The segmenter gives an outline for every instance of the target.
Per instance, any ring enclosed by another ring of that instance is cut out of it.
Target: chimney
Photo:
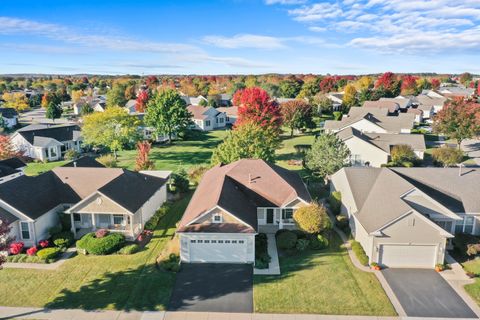
[[[462,175],[462,169],[463,165],[461,162],[459,165],[459,177],[463,176]]]
[[[73,165],[76,169],[77,165],[77,162],[75,161],[74,160]]]

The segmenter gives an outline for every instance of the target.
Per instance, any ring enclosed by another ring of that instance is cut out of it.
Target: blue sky
[[[457,73],[465,71],[480,73],[478,58],[480,54],[480,0],[449,1],[438,0],[358,0],[319,1],[301,0],[132,1],[120,0],[84,1],[2,1],[0,9],[0,73],[28,73],[169,74],[217,74],[304,73],[359,74],[389,71],[398,72],[424,72]]]

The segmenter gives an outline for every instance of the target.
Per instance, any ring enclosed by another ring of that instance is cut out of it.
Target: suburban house
[[[181,98],[185,101],[187,105],[196,105],[194,106],[200,105],[201,101],[204,101],[204,103],[208,103],[208,99],[205,97],[201,95],[197,96],[198,97],[193,97],[185,95],[182,95]]]
[[[81,101],[78,102],[73,104],[73,110],[75,115],[81,115],[82,113],[82,109],[87,106],[88,106],[95,112],[104,112],[106,108],[106,100],[102,97],[104,96],[98,96],[94,98],[90,97],[82,97]]]
[[[362,246],[369,258],[369,262],[376,262],[383,266],[396,267],[433,268],[436,264],[444,262],[445,252],[448,240],[458,233],[480,234],[479,220],[480,210],[480,198],[477,193],[480,182],[480,173],[479,169],[437,168],[382,168],[348,167],[340,170],[332,176],[331,191],[339,191],[341,195],[341,214],[348,216],[353,236]]]
[[[402,96],[397,96],[399,97],[391,98],[380,98],[380,100],[378,101],[385,102],[392,102],[398,104],[400,109],[402,110],[406,110],[407,108],[411,107],[412,103],[412,101],[410,98]]]
[[[399,112],[400,110],[400,106],[397,102],[393,101],[378,100],[374,101],[364,101],[363,105],[361,106],[364,108],[372,108],[385,109],[389,111],[391,113]]]
[[[298,174],[262,160],[243,159],[227,165],[217,165],[205,173],[188,206],[179,224],[177,231],[180,241],[181,260],[185,262],[224,263],[254,263],[255,249],[254,237],[259,232],[272,232],[284,228],[295,228],[293,214],[297,208],[307,205],[311,202],[311,197],[305,185]]]
[[[222,128],[226,126],[226,117],[225,113],[221,112],[214,108],[209,106],[206,107],[198,105],[189,105],[187,108],[192,115],[192,128],[203,131],[210,131],[218,128]]]
[[[352,127],[362,132],[375,133],[392,133],[396,134],[403,133],[410,133],[415,121],[415,115],[410,113],[391,112],[388,108],[356,107],[352,107],[347,115],[344,115],[340,121],[332,120],[325,121],[324,128],[326,132],[335,133],[348,127]]]
[[[219,97],[219,102],[220,106],[228,107],[231,106],[232,102],[232,95],[230,94],[220,94]]]
[[[339,110],[343,102],[343,98],[344,94],[343,92],[331,92],[327,94],[326,93],[326,97],[332,102],[333,106],[333,110],[337,111],[338,110]]]
[[[229,107],[220,107],[216,109],[216,110],[225,114],[225,120],[227,124],[234,125],[238,117],[238,106],[233,106]]]
[[[16,240],[24,242],[27,246],[31,246],[49,237],[49,229],[59,224],[59,214],[70,214],[73,234],[78,238],[87,233],[103,227],[113,232],[121,232],[129,239],[134,239],[143,229],[145,223],[166,200],[167,194],[166,185],[169,173],[158,171],[133,172],[125,169],[93,167],[59,167],[35,177],[24,175],[0,185],[0,218],[8,222],[11,227],[11,234]]]
[[[23,161],[18,158],[14,157],[14,158],[5,159],[0,161],[0,184],[21,176],[24,174],[24,170],[26,166],[26,165]]]
[[[432,90],[432,93],[428,94],[422,94],[414,97],[414,102],[420,110],[424,111],[423,117],[427,119],[432,117],[436,113],[443,109],[443,107],[447,99],[441,95],[435,94]]]
[[[0,114],[3,119],[4,123],[4,127],[10,129],[14,127],[18,124],[18,115],[17,111],[13,108],[0,108]]]
[[[441,86],[437,91],[442,95],[447,98],[457,98],[455,97],[469,98],[475,93],[475,89],[473,88],[466,88],[465,86],[461,85],[449,85],[445,86]]]
[[[47,124],[33,124],[17,130],[12,136],[11,140],[16,149],[25,156],[43,161],[53,161],[60,160],[66,152],[71,149],[81,153],[81,146],[82,140],[80,128],[76,125],[72,124],[53,125]]]
[[[132,100],[128,100],[124,107],[125,110],[130,114],[136,114],[137,112],[135,107],[136,103],[136,100],[134,99],[130,99]]]
[[[348,127],[336,133],[339,138],[343,141],[350,151],[350,163],[354,166],[366,166],[379,167],[391,161],[391,150],[396,145],[407,145],[411,147],[415,154],[419,159],[423,159],[426,148],[423,134],[401,134],[379,133],[372,133],[362,132],[352,127]]]

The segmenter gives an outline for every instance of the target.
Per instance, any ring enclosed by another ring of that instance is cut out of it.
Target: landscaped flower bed
[[[9,252],[9,256],[7,256],[7,262],[16,263],[51,263],[56,261],[60,255],[63,249],[56,247],[49,247],[49,240],[41,240],[38,246],[33,246],[26,249],[23,242],[14,242],[10,244]]]
[[[77,248],[81,250],[85,253],[96,255],[105,255],[113,253],[117,251],[122,247],[125,242],[125,238],[122,234],[118,233],[110,233],[104,231],[100,232],[100,230],[96,232],[89,233],[84,236],[79,240],[76,243]]]
[[[261,233],[255,236],[255,268],[260,269],[268,269],[271,258],[268,253],[268,239],[266,234],[265,233]]]

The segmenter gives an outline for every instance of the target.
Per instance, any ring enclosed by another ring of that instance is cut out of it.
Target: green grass
[[[40,174],[46,172],[55,168],[63,165],[67,163],[69,161],[55,161],[53,162],[44,162],[46,163],[40,162],[34,162],[28,163],[26,168],[25,169],[25,174],[31,176],[39,175]]]
[[[281,276],[254,276],[254,303],[256,312],[269,313],[311,313],[345,315],[392,316],[396,314],[389,300],[375,276],[371,273],[362,272],[353,266],[345,249],[340,247],[340,240],[335,236],[329,249],[322,251],[309,251],[293,256],[280,258]]]
[[[479,305],[480,307],[480,278],[476,277],[474,283],[465,285],[464,287],[468,294],[476,301],[477,305]]]
[[[209,132],[193,132],[192,137],[185,141],[176,141],[171,145],[155,145],[151,150],[150,155],[150,159],[154,161],[156,170],[175,170],[182,167],[187,169],[193,165],[209,164],[212,153],[215,148],[227,135],[228,130],[217,130]],[[118,153],[118,165],[123,168],[134,169],[135,165],[136,150],[126,150]]]
[[[301,135],[290,137],[290,135],[282,135],[280,148],[276,151],[276,163],[281,166],[287,169],[297,172],[305,178],[306,174],[303,169],[302,165],[294,165],[288,164],[289,160],[303,160],[303,155],[296,152],[294,145],[310,145],[314,143],[315,137],[315,132],[314,132]]]
[[[0,300],[2,306],[23,306],[57,308],[104,309],[119,310],[164,310],[167,305],[175,279],[175,274],[158,270],[155,265],[155,259],[174,235],[176,224],[182,215],[191,196],[187,197],[173,204],[169,212],[161,221],[154,232],[153,238],[143,251],[132,255],[88,256],[78,255],[66,261],[59,269],[51,271],[22,269],[5,269],[0,271]]]

